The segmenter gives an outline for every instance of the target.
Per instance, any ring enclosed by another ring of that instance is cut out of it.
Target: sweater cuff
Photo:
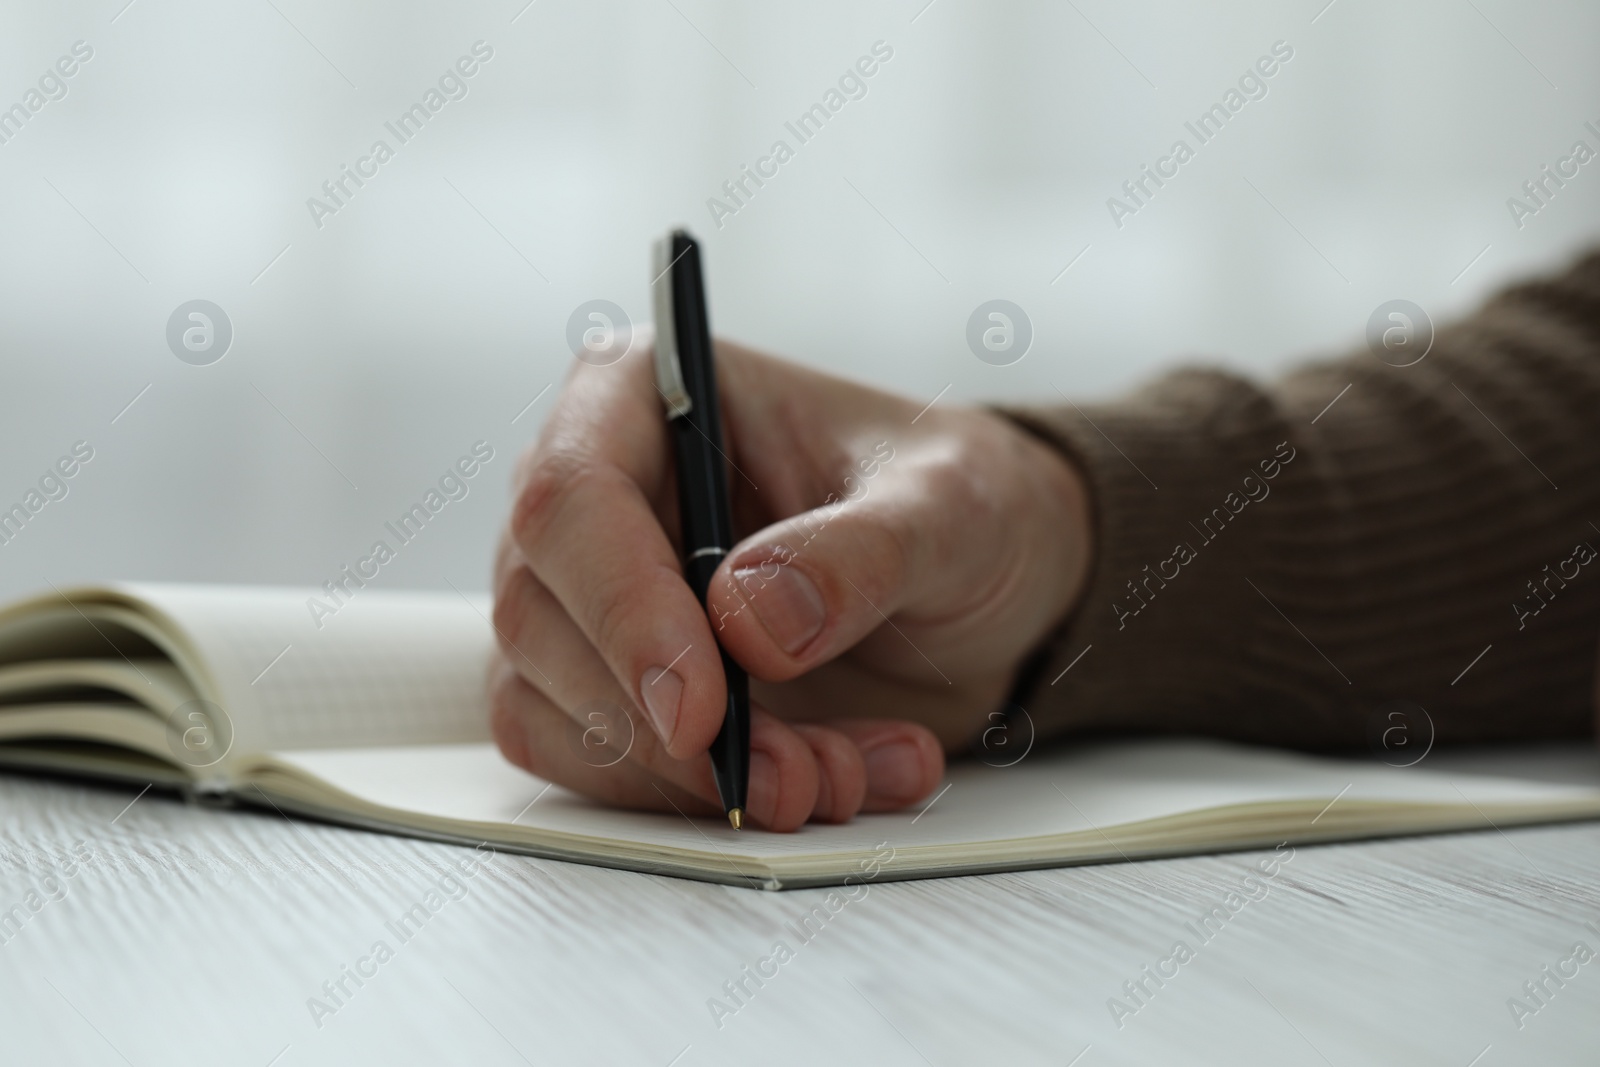
[[[1240,692],[1282,658],[1303,659],[1266,621],[1288,631],[1260,591],[1278,583],[1270,571],[1297,556],[1292,546],[1273,544],[1283,527],[1260,512],[1311,508],[1318,484],[1273,402],[1251,381],[1221,371],[1191,370],[1167,376],[1119,404],[1001,410],[1004,415],[1060,450],[1083,471],[1090,489],[1096,554],[1088,584],[1076,610],[1050,641],[1049,664],[1029,694],[1019,694],[1041,735],[1088,731],[1189,730],[1250,736],[1270,727],[1290,741],[1298,730],[1285,730],[1285,709],[1269,700],[1240,702]],[[1301,721],[1306,737],[1323,734],[1326,722]],[[1323,715],[1302,706],[1300,720]],[[1220,710],[1233,720],[1229,729],[1218,722]]]

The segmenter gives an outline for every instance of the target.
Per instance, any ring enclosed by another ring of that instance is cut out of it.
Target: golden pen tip
[[[738,808],[733,808],[728,813],[728,819],[733,829],[738,830],[742,830],[743,814],[742,809]]]

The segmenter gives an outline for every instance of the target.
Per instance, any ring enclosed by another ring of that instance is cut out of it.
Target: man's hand
[[[491,678],[494,735],[508,759],[542,777],[607,802],[637,808],[719,814],[707,749],[723,723],[725,692],[718,642],[750,673],[754,708],[748,818],[773,831],[903,807],[927,796],[942,778],[945,752],[967,747],[1001,703],[1022,661],[1068,611],[1085,581],[1089,555],[1087,505],[1081,479],[1060,456],[998,416],[975,409],[931,408],[721,342],[716,349],[736,527],[745,535],[713,577],[708,607],[700,606],[680,574],[676,486],[669,439],[646,338],[614,366],[577,365],[537,443],[519,463],[516,500],[496,557],[494,620],[502,648]],[[601,699],[622,707],[636,724],[627,758],[601,768],[581,756],[579,710]]]

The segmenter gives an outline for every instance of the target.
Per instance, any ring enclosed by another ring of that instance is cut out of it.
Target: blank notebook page
[[[1202,740],[1162,740],[1080,746],[1037,753],[1016,766],[998,769],[971,763],[954,764],[935,803],[905,813],[864,815],[843,826],[808,825],[791,835],[732,830],[723,819],[609,810],[533,777],[507,763],[490,744],[430,746],[399,751],[277,752],[274,756],[372,804],[476,823],[509,823],[589,836],[753,857],[870,851],[885,840],[898,850],[1073,833],[1231,805],[1339,798],[1337,804],[1383,801],[1482,806],[1597,797],[1595,788],[1385,766],[1369,760],[1329,760]]]
[[[213,673],[236,730],[235,749],[324,748],[487,740],[485,677],[493,642],[486,597],[357,589],[334,614],[315,619],[306,601],[316,590],[265,587],[131,584],[120,587],[160,608],[184,629]]]

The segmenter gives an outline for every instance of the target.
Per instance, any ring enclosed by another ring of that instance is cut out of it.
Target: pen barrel
[[[676,459],[685,577],[698,600],[705,606],[712,576],[735,543],[728,487],[729,458],[723,440],[713,349],[698,244],[680,230],[671,237],[669,285],[677,363],[689,406],[668,421]],[[742,668],[718,645],[726,683],[723,724],[709,751],[723,808],[729,811],[747,808],[750,730],[748,679]]]
[[[734,542],[728,498],[726,463],[722,453],[719,428],[714,419],[706,419],[702,405],[696,403],[694,411],[670,420],[676,458],[682,550],[686,565],[686,576],[703,602],[706,590],[705,584],[697,584],[693,576],[700,569],[687,566],[709,560],[711,566],[705,573],[705,583]]]
[[[715,571],[726,556],[719,551],[716,555],[707,555],[689,559],[684,566],[685,579],[702,605],[707,605],[711,579]]]
[[[675,342],[684,391],[690,401],[687,411],[669,419],[676,453],[684,559],[693,561],[697,552],[710,549],[730,550],[734,543],[729,501],[726,448],[723,439],[714,356],[698,244],[684,232],[674,233],[671,248],[674,265],[670,280]],[[696,587],[696,595],[704,599],[704,587]]]
[[[697,600],[705,607],[712,578],[732,544],[731,523],[726,507],[716,508],[716,501],[727,502],[723,456],[710,446],[702,426],[692,425],[687,414],[671,420],[670,425],[678,467],[679,500],[684,532],[684,575]],[[725,810],[747,808],[749,745],[749,715],[740,709],[748,709],[748,678],[743,668],[718,646],[727,686],[722,727],[710,749],[720,798]]]
[[[747,810],[750,744],[750,718],[748,713],[737,713],[739,708],[748,709],[748,679],[746,673],[727,653],[719,648],[727,684],[723,724],[710,749],[719,796],[725,811],[736,809]]]

